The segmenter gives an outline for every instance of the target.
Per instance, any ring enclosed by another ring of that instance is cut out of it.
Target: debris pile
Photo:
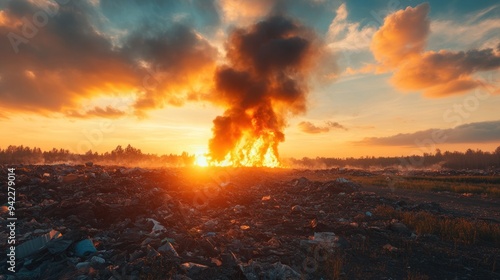
[[[387,205],[396,211],[424,211],[439,214],[447,212],[435,203],[421,204],[384,198],[362,190],[362,186],[341,176],[323,181],[311,181],[301,171],[257,169],[219,169],[215,170],[167,169],[150,170],[139,168],[107,167],[87,163],[83,165],[16,166],[17,261],[15,278],[9,274],[3,260],[0,266],[0,279],[249,279],[332,279],[338,276],[346,278],[394,276],[403,279],[407,274],[408,259],[404,264],[401,257],[417,255],[412,266],[425,272],[418,254],[426,254],[424,244],[436,244],[436,240],[417,236],[415,230],[401,221],[379,215],[375,208],[380,205]],[[455,275],[457,267],[444,256],[431,260],[432,264],[446,264],[450,270],[441,276]],[[489,277],[499,274],[480,266],[476,269]],[[381,263],[393,263],[396,267],[393,271],[385,270]],[[4,228],[8,220],[3,215],[0,220]],[[7,233],[2,231],[0,238],[7,240]],[[2,250],[7,250],[7,244],[3,244]]]

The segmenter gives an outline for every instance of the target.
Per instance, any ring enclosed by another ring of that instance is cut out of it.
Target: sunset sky
[[[468,148],[493,151],[500,143],[500,5],[494,1],[361,1],[299,0],[295,1],[187,0],[180,1],[96,0],[69,1],[3,0],[0,6],[0,148],[10,145],[36,146],[43,149],[62,148],[81,153],[90,150],[103,152],[128,143],[144,152],[163,154],[187,152],[194,154],[207,152],[217,116],[232,116],[236,104],[263,102],[272,107],[285,140],[278,146],[281,157],[331,157],[392,156],[432,152],[436,149],[463,151]],[[277,44],[254,50],[255,43],[272,33],[273,28],[285,28]],[[244,81],[245,72],[253,73],[249,81],[265,81],[262,92],[259,84]],[[270,81],[265,80],[271,74],[276,76]]]

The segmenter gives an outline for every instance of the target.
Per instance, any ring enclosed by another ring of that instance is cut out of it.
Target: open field
[[[307,170],[248,168],[199,168],[153,169],[89,166],[16,166],[17,268],[15,279],[500,279],[500,226],[499,177],[495,175],[436,175],[431,172],[401,176],[384,172],[345,169]],[[61,237],[46,238],[39,250],[21,246],[52,230],[62,233]],[[79,255],[78,243],[88,239],[95,247]],[[0,220],[4,229],[7,223],[5,206]],[[4,254],[0,274],[7,275]],[[7,240],[8,233],[1,232],[2,238]],[[2,202],[6,201],[6,194],[2,192]],[[7,251],[7,244],[3,243],[1,248]]]

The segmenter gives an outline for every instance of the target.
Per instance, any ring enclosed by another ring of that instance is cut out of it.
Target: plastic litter
[[[104,258],[96,256],[93,256],[90,260],[91,263],[96,264],[104,264],[106,262]]]
[[[93,253],[97,252],[97,251],[91,239],[85,239],[80,241],[75,245],[75,252],[77,256],[82,257],[87,256]]]
[[[48,242],[46,246],[49,252],[53,254],[58,254],[64,251],[72,244],[73,244],[73,241],[71,240],[60,238],[55,238],[57,239],[52,239],[52,240]]]
[[[76,264],[76,268],[80,270],[85,270],[90,268],[90,262],[81,262]]]
[[[59,238],[63,235],[61,233],[55,230],[51,230],[51,231],[41,236],[23,243],[23,244],[19,245],[16,249],[17,258],[21,259],[28,256],[38,252],[43,249],[46,248],[47,243],[52,240],[55,239]]]
[[[208,267],[208,266],[191,262],[187,262],[180,265],[182,269],[186,271],[188,275],[192,277],[195,275],[199,274],[203,271],[209,268]]]
[[[166,228],[157,221],[153,219],[149,218],[146,220],[153,222],[153,224],[154,224],[152,229],[151,234],[156,234],[161,232],[165,232],[166,230]]]
[[[158,252],[163,253],[171,254],[176,257],[179,257],[179,255],[171,243],[167,241],[166,243],[158,248]]]
[[[271,196],[269,195],[265,196],[263,196],[261,200],[263,201],[267,201],[271,199]]]
[[[313,240],[319,242],[333,243],[334,242],[338,240],[337,236],[332,232],[315,232],[314,235]]]

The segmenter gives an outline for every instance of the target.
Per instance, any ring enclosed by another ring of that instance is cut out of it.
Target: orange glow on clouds
[[[413,8],[409,7],[389,15],[385,18],[383,26],[375,33],[371,45],[373,55],[380,64],[380,67],[386,71],[393,71],[394,75],[391,80],[397,88],[408,91],[421,90],[427,97],[438,97],[461,93],[482,86],[488,86],[487,82],[474,77],[473,74],[480,71],[490,71],[500,68],[500,51],[489,48],[480,50],[475,49],[457,52],[445,50],[436,51],[424,51],[426,46],[430,30],[430,21],[428,17],[429,9],[429,4],[425,3]]]

